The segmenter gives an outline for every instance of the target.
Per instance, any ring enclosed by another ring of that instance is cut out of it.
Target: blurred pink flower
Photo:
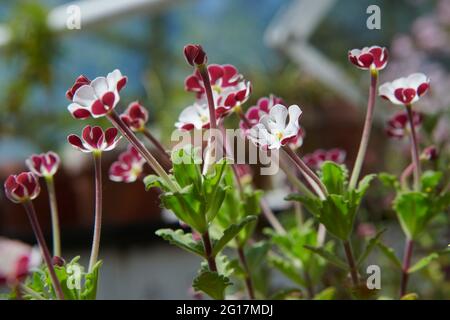
[[[58,155],[52,151],[48,151],[50,152],[39,154],[40,155],[33,154],[26,160],[26,164],[32,173],[39,177],[46,177],[54,175],[58,169],[60,163],[60,159]]]
[[[31,172],[23,172],[17,175],[10,175],[6,180],[4,184],[5,193],[8,199],[15,203],[21,203],[35,199],[39,195],[40,191],[40,185],[37,177]]]
[[[145,160],[134,147],[130,145],[126,151],[120,154],[118,160],[114,162],[111,166],[109,170],[109,176],[110,180],[118,182],[124,182],[128,183],[136,181],[143,172],[143,167],[146,161]]]

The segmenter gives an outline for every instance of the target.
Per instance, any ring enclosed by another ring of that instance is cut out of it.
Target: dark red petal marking
[[[429,84],[427,83],[422,83],[417,89],[417,93],[420,97],[421,96],[428,90],[429,86]]]
[[[107,144],[108,147],[112,145],[113,144],[116,137],[118,133],[118,131],[116,128],[112,127],[106,130],[104,136],[105,134],[105,140]]]
[[[121,78],[117,83],[117,91],[121,91],[122,87],[123,89],[127,83],[127,77],[125,76]]]
[[[360,61],[360,66],[362,66],[366,68],[369,68],[372,63],[373,63],[374,59],[372,55],[373,54],[368,53],[366,54],[362,54],[358,57],[359,63]]]
[[[108,111],[100,100],[96,100],[92,105],[91,108],[92,114],[97,115],[103,115],[107,113],[107,111]]]
[[[85,119],[90,117],[91,115],[91,113],[86,109],[79,108],[79,109],[74,110],[72,114],[75,118],[80,119]]]
[[[72,145],[83,150],[85,150],[87,149],[83,146],[82,141],[77,135],[73,134],[72,134],[67,137],[68,142]]]
[[[103,104],[108,106],[110,109],[113,108],[115,100],[115,96],[113,92],[108,92],[104,94],[102,98],[102,102]]]

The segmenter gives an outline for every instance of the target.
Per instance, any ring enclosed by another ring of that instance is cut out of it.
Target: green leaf
[[[325,259],[329,262],[342,269],[347,271],[349,269],[348,268],[345,262],[344,262],[336,256],[322,248],[323,247],[314,247],[307,245],[303,246],[309,250],[317,254]]]
[[[193,241],[192,234],[188,233],[185,234],[183,230],[179,229],[180,230],[164,229],[160,229],[156,231],[156,235],[160,236],[171,244],[175,245],[187,251],[195,254],[201,257],[205,258],[203,247],[202,243],[198,241]]]
[[[382,183],[385,187],[394,188],[392,189],[398,190],[400,189],[400,185],[396,176],[388,173],[384,173],[384,172],[378,174],[378,178]]]
[[[240,223],[230,225],[227,229],[225,229],[222,236],[214,245],[212,252],[212,256],[216,256],[227,244],[229,242],[248,224],[254,221],[256,221],[257,217],[255,216],[247,216],[239,222]]]
[[[443,174],[442,172],[428,170],[423,173],[421,177],[421,186],[423,191],[427,193],[429,193],[433,191],[438,185],[442,178]]]
[[[425,267],[434,260],[438,259],[439,258],[439,254],[435,252],[436,253],[432,253],[425,257],[421,259],[411,267],[408,269],[408,273],[413,273],[418,271]]]
[[[278,270],[286,277],[295,283],[301,286],[306,286],[306,282],[300,274],[301,270],[297,268],[287,259],[272,254],[268,256],[268,261],[270,265],[271,265]]]
[[[355,218],[357,207],[352,204],[349,200],[345,199],[343,195],[329,194],[327,199],[322,202],[323,207],[320,215],[318,218],[320,222],[324,224],[328,232],[329,232],[337,237],[342,240],[346,240],[348,239],[353,228],[354,216]]]
[[[359,181],[358,185],[357,190],[356,190],[359,197],[358,201],[359,200],[360,202],[361,199],[365,194],[370,186],[371,183],[376,176],[376,174],[369,174]]]
[[[329,161],[325,161],[321,168],[321,179],[330,194],[337,194],[341,195],[344,194],[348,174],[345,166]]]
[[[405,192],[397,195],[394,201],[394,208],[397,214],[403,230],[408,237],[415,240],[419,234],[425,229],[427,223],[432,216],[432,205],[426,194],[419,192]]]
[[[357,267],[360,267],[365,260],[369,255],[378,243],[381,236],[386,230],[387,229],[382,229],[381,231],[377,232],[377,234],[371,239],[370,239],[363,252],[359,258],[357,262]]]
[[[394,250],[380,242],[378,242],[377,245],[378,247],[385,256],[399,269],[402,269],[402,264],[395,254]]]
[[[328,287],[315,295],[313,299],[314,300],[331,300],[334,298],[336,291],[337,290],[333,287]]]
[[[223,300],[225,297],[225,292],[226,288],[232,284],[228,278],[224,276],[220,275],[216,272],[207,271],[203,271],[194,279],[193,284],[193,288],[197,291],[201,291],[205,293],[214,299],[219,300]]]
[[[82,293],[81,294],[81,299],[86,300],[95,300],[97,295],[97,294],[99,271],[102,264],[102,261],[98,261],[94,266],[92,272],[85,274],[85,280],[84,289]]]

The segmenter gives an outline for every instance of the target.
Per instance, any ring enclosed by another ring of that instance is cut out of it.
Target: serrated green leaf
[[[90,273],[86,273],[85,276],[84,290],[81,294],[81,299],[86,300],[95,300],[97,295],[98,281],[100,268],[102,265],[102,261],[100,260],[94,265],[93,269]]]
[[[432,218],[432,204],[426,194],[419,192],[405,192],[397,195],[394,201],[394,208],[396,212],[403,230],[410,239],[416,239],[419,234],[423,231],[427,223]]]
[[[197,291],[201,291],[205,293],[214,299],[219,300],[223,300],[225,297],[225,291],[228,286],[232,285],[231,281],[227,277],[220,275],[216,272],[207,271],[203,271],[194,279],[193,284],[193,288]]]
[[[321,170],[321,179],[330,194],[336,194],[340,195],[344,194],[346,186],[346,182],[348,173],[345,166],[329,161],[325,161],[322,165]]]
[[[295,267],[290,261],[281,257],[272,254],[268,256],[268,260],[269,264],[279,271],[286,277],[295,283],[301,286],[306,286],[306,282],[305,281],[301,275],[301,271],[300,269]]]
[[[155,234],[161,237],[165,240],[172,244],[177,246],[187,251],[195,254],[201,257],[205,258],[203,247],[202,243],[198,241],[193,240],[192,234],[188,233],[185,234],[183,230],[179,229],[178,230],[166,229],[158,229]]]
[[[391,248],[384,245],[383,243],[379,242],[377,244],[378,247],[385,256],[386,257],[399,269],[401,270],[402,268],[402,264],[395,254],[394,250]]]
[[[395,190],[399,190],[400,189],[400,185],[396,176],[388,173],[383,172],[378,174],[378,178],[382,183],[385,187],[389,187],[395,189]]]
[[[304,247],[309,250],[317,254],[322,257],[329,262],[338,267],[348,272],[348,268],[345,262],[344,262],[339,258],[331,253],[325,250],[324,248],[320,247],[314,247],[306,245]]]
[[[239,223],[230,225],[227,229],[225,229],[221,238],[214,244],[212,252],[212,256],[216,256],[227,244],[229,242],[248,224],[252,222],[256,221],[257,217],[255,216],[248,216],[244,218],[243,218]]]

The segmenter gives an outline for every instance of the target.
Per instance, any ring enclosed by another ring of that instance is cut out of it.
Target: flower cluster
[[[143,172],[143,167],[146,161],[142,157],[133,146],[130,145],[127,150],[120,154],[117,161],[112,164],[109,170],[109,178],[113,181],[120,182],[124,182],[128,183],[136,181]]]
[[[216,117],[220,119],[225,117],[233,112],[234,108],[238,107],[247,101],[251,92],[251,82],[245,81],[243,77],[233,65],[222,65],[212,64],[207,67],[208,74],[212,91]],[[205,85],[203,81],[199,70],[197,68],[193,74],[187,77],[185,81],[185,88],[188,92],[192,92],[196,94],[196,101],[182,112],[176,125],[178,129],[188,130],[204,128],[209,128],[209,117],[208,104]]]
[[[392,116],[387,122],[386,132],[390,137],[399,139],[403,138],[408,135],[409,129],[408,117],[407,113],[403,111],[399,111]],[[422,114],[418,112],[413,112],[413,122],[415,127],[417,128],[421,125],[423,118]]]
[[[332,149],[328,150],[319,149],[309,154],[305,154],[303,157],[304,162],[311,168],[315,170],[319,170],[322,164],[326,161],[331,161],[339,164],[343,164],[345,160],[346,156],[346,152],[344,150],[337,148]]]

